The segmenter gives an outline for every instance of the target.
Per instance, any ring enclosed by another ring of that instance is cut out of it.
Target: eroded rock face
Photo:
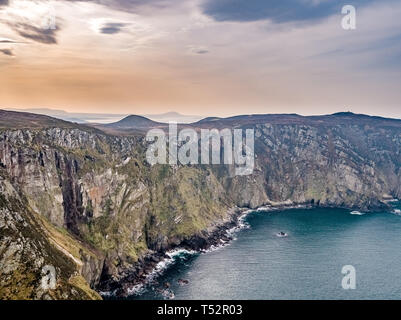
[[[234,176],[234,167],[218,166],[149,166],[145,160],[145,144],[142,137],[118,137],[76,128],[24,130],[3,130],[0,135],[0,160],[1,176],[26,199],[26,206],[43,216],[54,225],[66,229],[92,253],[83,252],[78,258],[82,263],[79,271],[93,288],[103,279],[117,281],[135,272],[141,272],[150,253],[162,256],[164,251],[183,244],[194,247],[202,247],[207,238],[222,225],[231,222],[234,206],[254,208],[268,204],[272,205],[298,203],[375,210],[385,206],[382,200],[384,196],[401,197],[401,127],[382,128],[357,125],[333,125],[329,126],[290,124],[255,124],[255,170],[251,176]],[[20,244],[10,248],[5,240],[3,244],[8,256]],[[17,262],[19,253],[12,253]],[[14,267],[10,260],[8,268]]]
[[[231,204],[217,180],[209,173],[198,168],[180,168],[179,170],[164,166],[149,167],[144,160],[142,139],[125,137],[112,137],[100,134],[94,134],[74,129],[49,129],[36,131],[24,130],[11,130],[2,132],[0,136],[0,156],[3,176],[24,195],[30,208],[44,216],[53,224],[66,229],[83,242],[102,253],[97,259],[92,256],[81,255],[81,273],[92,287],[96,287],[101,276],[117,280],[135,268],[142,257],[152,252],[164,251],[173,246],[179,245],[184,239],[225,222],[229,217],[228,208]]]
[[[387,194],[400,198],[401,170],[401,161],[400,157],[401,143],[401,129],[387,129],[365,128],[356,125],[352,126],[316,127],[297,125],[256,125],[255,138],[256,167],[253,176],[227,178],[228,174],[221,174],[225,185],[230,191],[237,204],[254,208],[264,204],[274,204],[287,202],[302,203],[312,203],[316,205],[355,208],[366,210],[376,210],[384,205],[381,200]]]
[[[77,266],[69,257],[55,248],[46,236],[45,228],[38,221],[36,216],[26,208],[26,204],[21,199],[10,183],[0,178],[0,295],[0,299],[100,299],[99,295],[87,286],[84,279],[79,275]],[[54,268],[54,286],[48,287],[44,286],[42,280],[45,275],[44,271],[47,266]]]

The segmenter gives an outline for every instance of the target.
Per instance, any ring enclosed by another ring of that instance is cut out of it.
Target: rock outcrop
[[[2,191],[0,218],[1,239],[0,260],[4,276],[0,282],[0,298],[84,298],[97,297],[91,289],[112,290],[118,288],[121,280],[132,281],[140,279],[163,257],[165,251],[178,246],[198,249],[208,246],[208,240],[220,234],[222,226],[233,223],[237,206],[255,208],[265,205],[299,204],[377,210],[387,207],[384,201],[386,197],[401,198],[401,121],[363,118],[346,114],[320,118],[291,116],[285,121],[278,117],[268,118],[259,117],[213,122],[204,121],[193,126],[221,126],[255,129],[255,170],[251,176],[235,176],[233,167],[221,165],[205,166],[189,166],[149,165],[145,159],[146,144],[143,134],[107,133],[97,129],[55,121],[40,123],[40,116],[35,116],[35,126],[22,129],[20,121],[17,128],[7,125],[0,126],[0,172]],[[54,264],[61,275],[59,290],[47,294],[38,289],[40,269],[45,263]],[[23,273],[31,275],[29,279],[18,280]],[[18,282],[22,291],[16,292],[13,288]]]
[[[0,180],[0,299],[102,299],[99,295],[89,287],[80,270],[83,264],[80,259],[70,253],[80,247],[79,243],[51,227],[47,229],[46,225],[39,216],[27,209],[27,204],[20,197],[9,182],[0,177]],[[54,283],[50,288],[45,286],[48,284],[46,271],[50,268],[54,268]],[[82,251],[82,257],[88,257],[91,255]]]

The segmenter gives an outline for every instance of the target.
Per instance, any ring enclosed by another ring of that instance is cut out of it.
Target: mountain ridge
[[[235,176],[233,166],[217,165],[194,165],[188,166],[148,165],[145,155],[147,146],[142,129],[135,134],[110,133],[89,126],[67,123],[50,117],[0,111],[0,185],[10,185],[16,193],[0,201],[5,209],[0,209],[0,219],[13,210],[36,222],[40,216],[60,232],[55,235],[54,231],[46,233],[58,240],[58,246],[46,235],[50,245],[39,252],[33,251],[25,242],[21,252],[34,253],[44,257],[48,252],[61,251],[57,255],[60,270],[66,270],[59,283],[69,297],[83,297],[91,293],[86,289],[77,294],[70,290],[69,275],[75,270],[86,282],[85,288],[114,292],[119,295],[127,294],[132,285],[142,283],[158,262],[165,257],[165,252],[178,247],[204,249],[224,235],[224,227],[235,222],[238,207],[252,209],[264,206],[300,205],[345,208],[367,212],[388,209],[387,199],[401,198],[401,120],[379,119],[348,114],[320,116],[310,118],[294,115],[262,115],[240,116],[221,121],[220,125],[243,129],[252,127],[255,131],[255,169],[251,176]],[[9,279],[21,279],[20,274],[27,267],[13,255],[12,261],[19,261],[13,270],[5,269],[6,274],[0,278],[0,291],[14,283]],[[44,296],[40,288],[28,289],[33,280],[21,281],[19,295]],[[0,239],[0,245],[11,250],[19,248],[18,237]],[[83,265],[79,268],[65,268],[72,261],[57,246],[62,247]],[[152,120],[135,117],[128,119],[146,126]],[[71,249],[64,237],[80,240]],[[216,121],[210,121],[197,128],[214,128]],[[39,236],[37,229],[33,224],[28,234]],[[41,270],[38,265],[30,277],[37,277]],[[0,230],[3,235],[8,224],[0,223]],[[5,257],[0,255],[0,264],[7,264]],[[14,215],[15,224],[19,226],[18,215]],[[51,297],[58,300],[61,296],[55,293]],[[24,201],[15,200],[16,195]]]
[[[207,117],[195,122],[189,123],[183,123],[178,125],[197,127],[195,126],[210,126],[214,125],[221,126],[227,125],[229,126],[245,124],[260,124],[265,122],[295,124],[305,122],[305,124],[322,124],[322,120],[329,124],[335,124],[340,120],[344,120],[350,122],[356,119],[364,121],[375,126],[386,124],[391,125],[401,124],[401,119],[361,114],[357,114],[350,112],[338,112],[333,114],[321,115],[315,115],[305,116],[297,114],[246,114],[227,117]],[[30,126],[43,127],[57,126],[68,127],[73,127],[79,125],[86,125],[87,127],[121,129],[125,130],[134,129],[142,130],[157,127],[164,127],[168,126],[168,122],[160,122],[152,120],[144,116],[132,114],[127,116],[120,120],[115,122],[104,124],[79,124],[69,121],[59,119],[49,116],[27,112],[11,111],[0,109],[0,127],[6,128],[12,126],[29,128]]]

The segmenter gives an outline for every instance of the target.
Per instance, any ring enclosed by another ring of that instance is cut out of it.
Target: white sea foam
[[[245,211],[244,212],[245,216],[253,212],[261,212],[268,211],[277,210],[277,208],[270,206],[272,205],[266,205],[268,206],[264,206],[254,209],[249,209]]]
[[[138,294],[142,293],[144,290],[144,284],[140,283],[142,284],[138,284],[128,289],[127,292],[129,295]]]
[[[165,254],[167,255],[171,258],[173,258],[182,254],[190,254],[188,255],[196,254],[196,251],[192,250],[182,249],[184,248],[177,248],[179,249],[175,249],[168,252]]]
[[[106,297],[110,297],[115,295],[115,292],[109,291],[99,291],[99,294],[102,296]]]
[[[367,213],[363,213],[358,211],[354,211],[350,212],[350,214],[355,215],[364,215]]]
[[[267,206],[260,207],[255,210],[256,212],[269,211],[273,210],[274,208],[269,205]]]
[[[151,273],[147,275],[143,283],[134,286],[128,289],[128,294],[132,295],[135,294],[140,294],[145,288],[145,286],[154,280],[159,276],[170,266],[175,263],[175,258],[182,254],[187,254],[191,255],[199,253],[203,254],[213,252],[225,247],[231,244],[231,242],[236,240],[235,234],[244,229],[250,228],[250,224],[246,222],[246,218],[250,213],[257,212],[267,212],[271,211],[292,209],[301,208],[307,208],[303,205],[289,206],[284,208],[278,207],[273,207],[269,205],[254,209],[250,209],[245,211],[239,216],[237,221],[237,225],[227,230],[226,231],[226,235],[231,239],[227,241],[220,239],[220,244],[212,245],[207,249],[199,252],[192,250],[187,250],[182,248],[178,248],[165,253],[168,257],[159,262],[155,267]]]
[[[127,290],[130,295],[136,294],[140,294],[144,290],[145,286],[154,280],[159,276],[163,274],[166,269],[175,262],[176,257],[182,254],[187,254],[191,255],[196,253],[196,251],[179,248],[166,252],[167,258],[164,259],[157,263],[155,267],[152,272],[147,275],[143,282],[132,287]]]
[[[280,232],[276,234],[276,236],[281,238],[288,237],[288,234],[287,233],[283,233],[283,234]]]
[[[397,215],[401,215],[401,210],[399,209],[394,209],[393,213]]]
[[[280,206],[276,206],[268,205],[264,206],[254,209],[249,209],[243,212],[246,214],[246,215],[254,212],[263,212],[280,211],[284,211],[294,209],[303,209],[312,208],[310,207],[312,206],[303,204],[291,205],[284,205],[284,204]]]
[[[227,246],[231,244],[231,242],[237,240],[235,236],[235,234],[244,229],[246,229],[250,228],[250,226],[246,221],[246,217],[247,217],[249,213],[254,212],[254,210],[247,210],[243,212],[243,214],[238,217],[237,224],[233,227],[229,229],[226,230],[226,235],[231,239],[226,241],[222,239],[220,239],[220,243],[218,244],[211,245],[208,249],[205,249],[200,251],[202,254],[216,251]]]

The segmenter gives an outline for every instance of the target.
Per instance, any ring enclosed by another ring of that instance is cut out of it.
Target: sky
[[[37,1],[15,0],[0,0],[0,108],[50,108],[76,112],[139,114],[161,113],[170,111],[207,116],[224,116],[255,113],[296,113],[304,115],[325,114],[344,111],[401,118],[401,0],[395,0],[269,0],[121,0],[75,1],[53,0]],[[344,16],[341,12],[342,5],[353,5],[356,9],[356,30],[344,30],[341,25]]]

